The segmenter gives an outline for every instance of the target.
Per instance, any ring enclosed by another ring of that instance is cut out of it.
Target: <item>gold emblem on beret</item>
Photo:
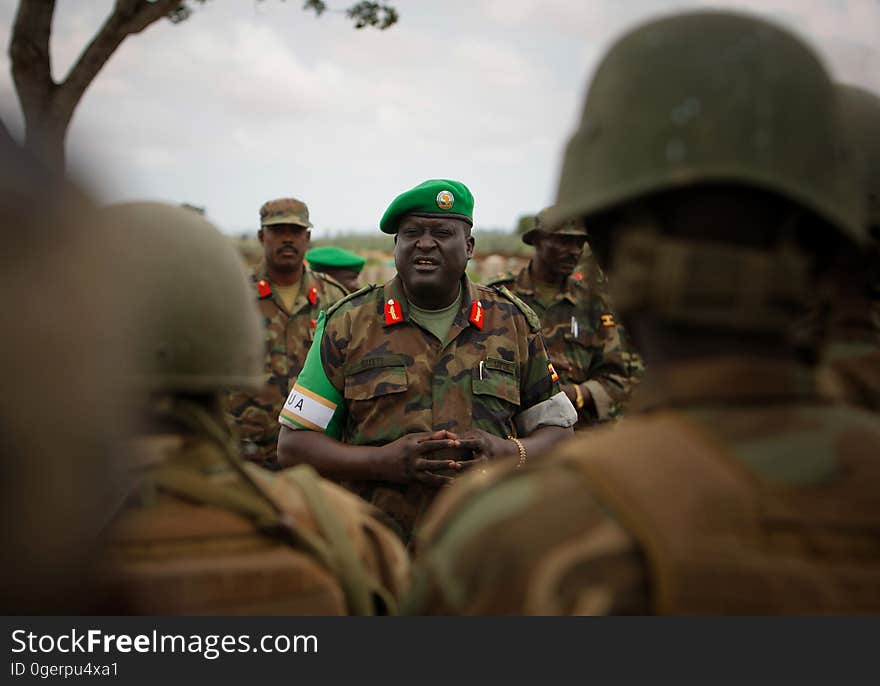
[[[451,209],[454,203],[454,197],[452,193],[447,190],[443,190],[438,193],[436,197],[436,203],[439,208],[445,210]]]

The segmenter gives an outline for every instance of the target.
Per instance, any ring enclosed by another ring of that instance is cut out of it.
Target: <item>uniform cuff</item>
[[[608,421],[610,418],[610,413],[612,408],[613,402],[610,396],[601,384],[595,380],[589,380],[584,383],[591,394],[596,411],[598,421]]]
[[[539,428],[546,426],[556,426],[567,428],[575,425],[578,418],[576,410],[564,392],[560,391],[556,395],[529,408],[519,414],[513,419],[519,436],[527,436]]]

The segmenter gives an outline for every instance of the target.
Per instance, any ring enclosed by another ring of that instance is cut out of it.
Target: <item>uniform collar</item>
[[[296,313],[306,306],[311,306],[309,299],[309,294],[312,288],[317,283],[312,274],[311,270],[302,265],[303,271],[301,278],[301,283],[300,290],[294,303],[290,314]],[[253,278],[259,292],[259,285],[261,281],[267,282],[271,289],[270,297],[277,306],[284,311],[286,311],[281,300],[277,296],[267,272],[267,268],[263,259],[254,270]]]
[[[668,407],[684,407],[715,404],[724,405],[769,404],[784,402],[821,402],[816,391],[813,370],[794,361],[782,361],[750,356],[728,356],[700,359],[660,366],[652,365],[643,381],[635,391],[629,409],[635,412],[643,412]]]
[[[529,295],[535,295],[535,281],[532,272],[533,259],[528,264],[517,274],[514,281],[514,285],[517,292]],[[565,299],[575,305],[576,298],[575,289],[582,286],[579,282],[571,276],[567,276],[564,286],[564,290],[556,294],[556,300]]]
[[[462,293],[460,307],[451,326],[463,329],[472,325],[469,320],[473,301],[479,298],[477,286],[464,274],[461,281]],[[384,284],[384,298],[383,311],[392,299],[400,308],[400,314],[403,321],[409,321],[410,304],[407,299],[399,276],[395,275],[392,279]],[[390,326],[394,324],[385,322],[385,326]],[[455,338],[451,333],[448,340]]]

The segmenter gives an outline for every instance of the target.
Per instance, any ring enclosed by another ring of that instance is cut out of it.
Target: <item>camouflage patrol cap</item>
[[[552,221],[597,214],[654,193],[707,183],[736,184],[775,193],[818,215],[852,240],[863,241],[862,200],[855,192],[850,171],[839,150],[840,117],[836,92],[825,68],[812,49],[788,31],[753,16],[717,11],[697,11],[661,18],[635,28],[616,41],[603,58],[590,85],[579,126],[566,148]]]
[[[523,242],[528,245],[534,245],[534,240],[538,234],[569,235],[587,237],[588,233],[582,218],[578,217],[569,218],[554,224],[549,223],[549,215],[553,208],[549,207],[540,211],[536,216],[534,227],[522,235]]]
[[[292,224],[308,228],[313,226],[309,219],[309,212],[306,204],[294,198],[281,198],[268,201],[261,206],[260,213],[261,227],[279,224]]]
[[[397,234],[400,219],[407,214],[414,214],[422,216],[449,216],[466,221],[469,225],[473,225],[474,198],[467,186],[460,182],[447,179],[430,179],[398,195],[387,208],[380,221],[380,228],[383,233]]]

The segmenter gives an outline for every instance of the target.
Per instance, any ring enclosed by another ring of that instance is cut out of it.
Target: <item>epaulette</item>
[[[529,325],[533,332],[541,331],[541,323],[536,313],[523,301],[502,284],[496,284],[491,287],[497,292],[513,302],[526,318]]]
[[[509,282],[515,280],[516,276],[514,272],[500,272],[493,277],[488,280],[484,285],[489,286],[494,286],[503,283]]]
[[[341,289],[343,292],[347,292],[345,287],[333,277],[326,273],[313,270],[310,270],[310,274]]]
[[[369,284],[337,301],[326,310],[326,316],[329,317],[344,304],[359,296],[367,293],[377,288],[377,284]]]

